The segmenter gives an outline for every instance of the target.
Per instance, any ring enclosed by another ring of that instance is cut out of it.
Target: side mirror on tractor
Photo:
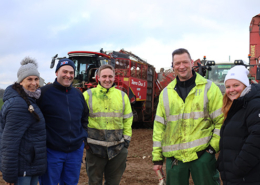
[[[52,59],[51,63],[50,68],[53,68],[55,64],[55,59],[57,58],[58,54],[56,54]]]

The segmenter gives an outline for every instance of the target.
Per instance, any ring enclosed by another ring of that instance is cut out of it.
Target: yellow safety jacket
[[[93,88],[86,91],[83,94],[89,108],[88,131],[88,136],[87,141],[93,154],[99,155],[101,157],[111,159],[117,155],[124,146],[130,142],[132,134],[132,128],[133,116],[130,102],[128,96],[124,92],[112,87],[109,89],[103,88],[100,84],[95,88]]]
[[[198,159],[197,152],[205,150],[210,145],[217,152],[219,151],[220,129],[224,120],[221,110],[223,97],[219,88],[212,82],[204,78],[196,72],[195,86],[189,93],[184,102],[182,99],[174,89],[177,83],[177,79],[173,80],[161,93],[159,97],[159,102],[154,123],[153,138],[153,161],[163,161],[165,157],[173,157],[185,163]]]

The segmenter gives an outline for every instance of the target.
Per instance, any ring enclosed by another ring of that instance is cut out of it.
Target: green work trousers
[[[88,150],[86,152],[86,168],[89,179],[89,185],[102,185],[103,178],[103,174],[105,178],[105,185],[119,185],[122,176],[125,170],[126,166],[126,160],[128,152],[127,148],[123,147],[119,154],[110,160],[107,159],[109,158],[102,158],[97,156],[93,154]]]
[[[195,185],[218,185],[220,184],[219,177],[219,173],[216,169],[216,161],[215,156],[216,155],[205,152],[199,159],[190,162],[184,163],[180,161],[175,165],[172,165],[172,159],[167,157],[166,162],[166,173],[167,185],[189,185],[189,180],[190,174],[191,174],[193,181]]]

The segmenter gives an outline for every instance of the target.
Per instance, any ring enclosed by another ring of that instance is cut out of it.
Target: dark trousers
[[[105,178],[105,185],[119,185],[121,178],[126,167],[126,160],[128,152],[127,148],[123,147],[123,148],[119,154],[115,157],[110,160],[107,159],[109,158],[102,158],[92,154],[89,150],[87,150],[86,155],[86,168],[89,179],[89,185],[102,185],[103,178],[103,174]]]
[[[233,182],[229,182],[223,181],[223,185],[259,185],[260,183],[260,182],[239,182],[235,183]]]
[[[216,162],[215,155],[210,154],[206,152],[200,157],[200,158],[194,161],[184,163],[180,161],[179,160],[177,165],[172,166],[172,160],[171,158],[167,158],[166,163],[167,185],[189,185],[189,178],[191,173],[191,175],[195,185],[219,185],[219,174],[217,170],[216,169]]]

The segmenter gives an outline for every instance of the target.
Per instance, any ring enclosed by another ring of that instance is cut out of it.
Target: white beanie
[[[225,78],[224,84],[227,80],[232,79],[234,79],[239,81],[243,83],[245,86],[249,86],[249,79],[247,75],[249,74],[248,68],[247,70],[246,67],[241,65],[237,65],[239,66],[232,67],[228,72]]]

